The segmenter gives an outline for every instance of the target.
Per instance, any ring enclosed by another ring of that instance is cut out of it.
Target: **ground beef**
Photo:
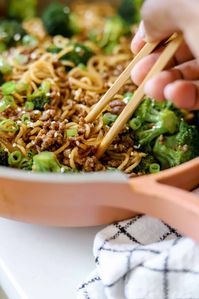
[[[84,164],[84,169],[86,172],[99,171],[104,169],[103,164],[102,166],[101,162],[99,162],[95,156],[91,156],[93,157],[87,157]]]
[[[119,115],[123,110],[125,106],[125,103],[123,101],[119,100],[116,99],[116,100],[111,101],[109,105],[111,109],[110,112],[114,114]]]
[[[56,141],[55,136],[55,132],[57,131],[53,130],[48,131],[47,133],[43,139],[41,145],[41,149],[42,151],[46,150],[53,145]]]

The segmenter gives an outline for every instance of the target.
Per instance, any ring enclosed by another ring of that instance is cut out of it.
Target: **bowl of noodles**
[[[183,111],[173,106],[171,102],[159,103],[153,99],[145,99],[120,134],[115,139],[101,159],[97,159],[96,152],[102,140],[127,103],[133,98],[133,93],[136,87],[129,79],[98,118],[93,123],[86,123],[85,118],[91,109],[114,82],[132,59],[130,43],[137,26],[141,1],[139,5],[133,1],[118,1],[117,6],[108,1],[104,2],[92,1],[53,2],[45,1],[36,9],[36,1],[21,1],[9,0],[0,19],[0,177],[0,212],[2,216],[29,222],[61,226],[73,226],[96,225],[130,217],[133,211],[149,213],[158,216],[152,206],[146,207],[141,201],[164,197],[168,200],[174,192],[172,187],[166,187],[167,184],[189,190],[198,184],[199,150],[198,115],[193,112]],[[194,196],[179,190],[182,197],[190,197],[190,203],[195,203]],[[163,211],[161,217],[177,225],[173,218]],[[176,212],[176,205],[175,200],[171,206]]]

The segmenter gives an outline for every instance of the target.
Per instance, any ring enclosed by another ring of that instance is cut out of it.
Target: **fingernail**
[[[139,37],[139,38],[144,39],[145,37],[145,33],[144,24],[142,20],[139,26],[137,34]]]
[[[164,89],[164,94],[166,99],[171,99],[172,96],[173,84],[168,84]]]
[[[192,109],[196,108],[194,107],[196,103],[196,86],[193,84],[190,85],[190,83],[184,83],[184,86],[180,85],[181,92],[180,94],[178,83],[171,83],[166,86],[164,90],[164,94],[166,99],[173,101],[176,106],[181,108],[184,109]]]
[[[151,92],[152,80],[148,80],[145,84],[144,89],[144,91],[146,95],[151,96]]]

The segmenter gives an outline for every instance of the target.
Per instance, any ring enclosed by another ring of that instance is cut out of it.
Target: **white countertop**
[[[3,289],[10,299],[57,299],[76,298],[76,289],[79,283],[95,268],[92,250],[94,235],[103,227],[89,228],[48,228],[25,224],[0,218],[0,285]]]
[[[94,260],[92,252],[93,242],[96,233],[104,227],[86,228],[50,228],[26,224],[1,218],[0,219],[0,285],[10,299],[76,299],[76,289],[80,282],[85,279],[90,272],[95,268]],[[199,188],[197,192],[199,195]]]

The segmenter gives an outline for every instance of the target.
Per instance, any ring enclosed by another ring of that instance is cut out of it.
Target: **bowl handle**
[[[199,184],[199,157],[196,158],[179,166],[171,168],[167,170],[162,171],[158,174],[152,177],[157,181],[161,183],[187,190],[191,190],[198,186]]]
[[[132,200],[132,210],[135,211],[159,218],[165,222],[178,230],[182,233],[194,239],[199,243],[199,196],[190,192],[180,189],[176,187],[166,185],[158,182],[151,177],[149,178],[136,178],[130,181],[130,186],[137,195],[136,200]]]

